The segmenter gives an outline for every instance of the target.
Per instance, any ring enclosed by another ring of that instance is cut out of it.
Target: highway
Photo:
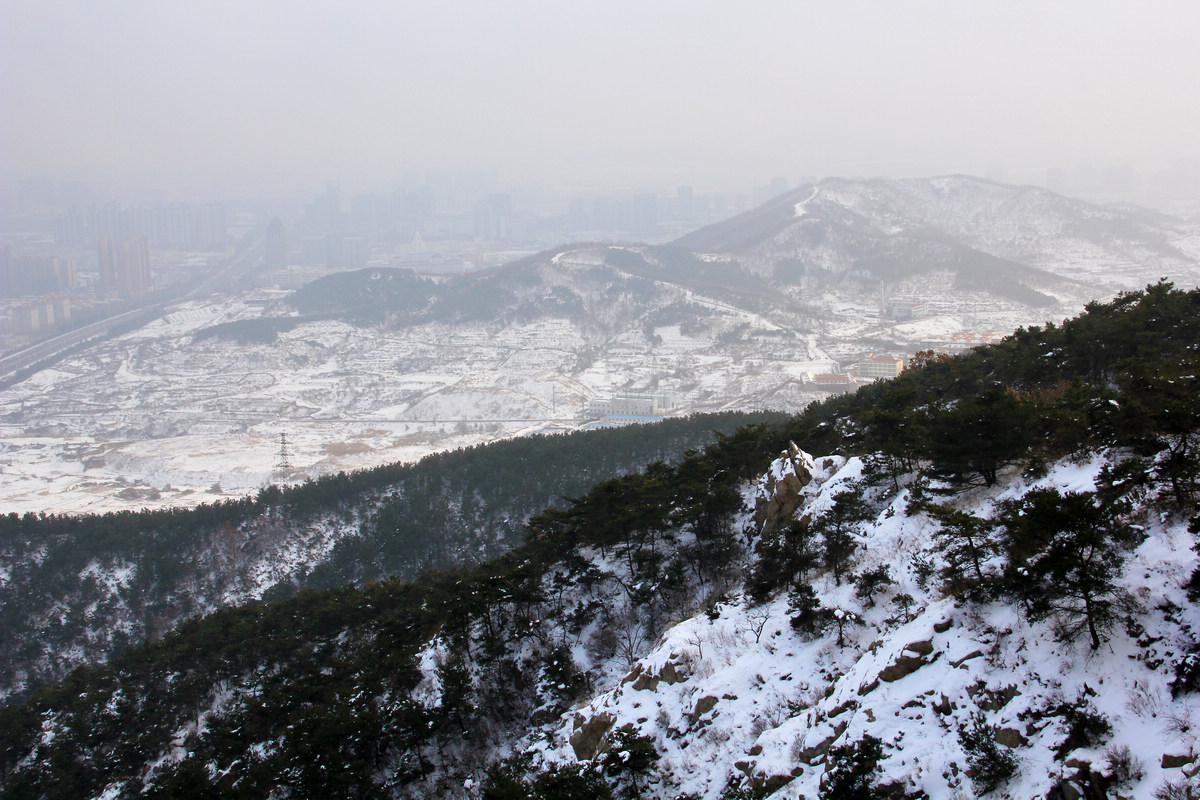
[[[132,330],[145,325],[162,315],[167,307],[175,303],[202,298],[231,286],[251,275],[259,266],[264,229],[260,227],[252,230],[238,243],[234,253],[218,271],[182,295],[131,310],[55,336],[0,358],[0,380],[36,365],[47,366],[74,348],[86,342],[99,341],[121,332]]]

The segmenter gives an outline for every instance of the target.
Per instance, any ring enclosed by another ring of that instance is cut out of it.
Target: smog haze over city
[[[142,800],[161,798],[644,798],[658,800],[905,798],[1197,798],[1200,752],[1200,0],[0,0],[0,797]]]
[[[964,172],[1040,184],[1048,169],[1127,168],[1151,176],[1191,162],[1200,138],[1200,6],[1191,2],[851,2],[438,2],[249,2],[162,3],[149,0],[8,0],[2,7],[3,176],[93,182],[129,197],[214,198],[232,192],[339,181],[383,186],[411,171],[489,172],[505,186],[656,188],[685,184],[732,191],[775,176],[913,176]]]
[[[0,11],[0,511],[67,512],[205,504],[347,470],[366,469],[500,439],[728,410],[790,411],[899,371],[918,350],[960,351],[1166,277],[1183,285],[1200,284],[1200,47],[1200,5],[1192,2],[709,2],[463,2],[4,0]]]

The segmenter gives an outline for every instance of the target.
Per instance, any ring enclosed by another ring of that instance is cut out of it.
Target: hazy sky
[[[903,174],[1128,162],[1139,166],[1200,154],[1200,1],[1019,0],[719,2],[638,0],[454,1],[280,0],[0,0],[0,167],[9,175],[139,182],[250,184],[281,180],[395,179],[404,170],[495,170],[503,180],[588,181],[618,185],[762,181],[774,175]]]

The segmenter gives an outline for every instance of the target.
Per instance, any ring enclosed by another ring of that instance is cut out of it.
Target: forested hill
[[[75,516],[0,514],[0,698],[61,678],[74,666],[102,661],[117,650],[160,635],[188,617],[264,596],[283,598],[304,587],[329,588],[392,576],[412,578],[428,570],[484,561],[521,542],[528,517],[565,496],[583,492],[594,483],[658,461],[676,462],[688,451],[751,422],[782,421],[784,415],[725,413],[670,420],[654,425],[525,438],[432,455],[415,464],[395,464],[353,473],[340,473],[286,488],[268,487],[253,497],[198,508]]]
[[[1200,491],[1200,293],[1159,284],[1089,308],[1079,319],[1017,332],[1002,342],[950,359],[927,353],[903,376],[815,406],[777,427],[749,426],[672,465],[658,463],[616,478],[530,519],[526,544],[493,561],[408,582],[392,579],[222,610],[0,710],[0,797],[273,797],[653,798],[1189,797],[1200,769],[1200,576],[1195,555]]]
[[[1180,481],[1194,480],[1197,462],[1190,438],[1177,439],[1178,431],[1193,430],[1200,411],[1196,366],[1200,353],[1200,291],[1178,291],[1169,283],[1158,283],[1141,292],[1124,293],[1110,303],[1091,303],[1076,320],[1019,330],[1000,343],[979,348],[952,359],[930,353],[916,356],[922,368],[808,409],[787,430],[795,440],[809,443],[816,452],[850,449],[855,452],[876,453],[891,472],[920,466],[928,474],[965,481],[993,482],[1000,467],[1046,454],[1084,452],[1120,445],[1141,456],[1156,455],[1152,470],[1185,499]]]

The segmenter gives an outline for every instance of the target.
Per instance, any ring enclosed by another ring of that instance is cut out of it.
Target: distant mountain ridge
[[[681,247],[638,245],[578,245],[549,251],[500,267],[464,275],[434,278],[418,276],[404,269],[373,268],[328,276],[298,290],[288,302],[303,315],[311,318],[339,316],[348,320],[399,327],[434,322],[449,324],[480,321],[506,323],[549,316],[572,318],[583,328],[609,335],[619,333],[628,325],[636,326],[649,314],[683,299],[682,291],[694,290],[735,300],[754,294],[760,297],[770,296],[769,282],[730,263],[707,263]]]
[[[871,180],[830,179],[797,188],[756,209],[681,237],[672,244],[697,252],[723,253],[738,258],[750,269],[767,275],[782,258],[799,259],[809,268],[838,273],[857,272],[875,280],[894,281],[930,269],[958,271],[966,285],[978,284],[986,273],[1000,278],[990,288],[1011,294],[1019,284],[1032,291],[1084,278],[1073,258],[1084,257],[1117,266],[1137,264],[1164,274],[1197,273],[1198,255],[1194,241],[1181,245],[1193,233],[1183,222],[1155,212],[1102,207],[1031,186],[1015,186],[959,175],[925,179]]]
[[[1169,276],[1185,285],[1200,283],[1200,236],[1185,222],[1148,210],[1104,207],[1030,186],[1012,186],[974,177],[955,175],[923,179],[830,179],[797,188],[733,218],[694,231],[665,246],[582,244],[555,248],[508,265],[475,273],[433,279],[394,269],[371,269],[326,277],[298,291],[290,302],[303,315],[333,315],[367,323],[403,326],[427,322],[508,321],[550,316],[578,318],[582,326],[610,335],[683,300],[679,292],[691,292],[779,321],[806,315],[811,298],[830,288],[861,293],[925,281],[932,275],[951,274],[954,291],[994,296],[1034,309],[1075,306]]]

